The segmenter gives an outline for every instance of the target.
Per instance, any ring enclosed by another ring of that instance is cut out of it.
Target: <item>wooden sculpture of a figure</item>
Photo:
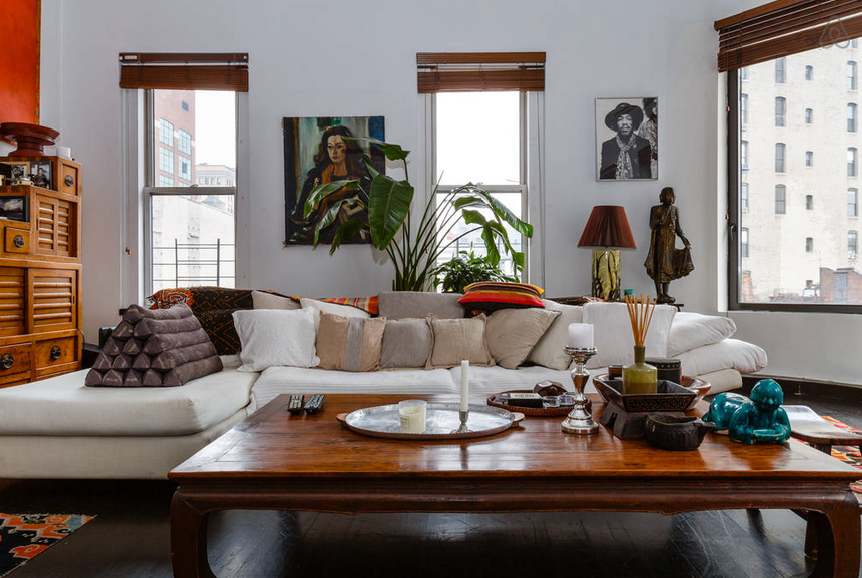
[[[654,279],[658,303],[674,303],[675,299],[668,294],[669,285],[671,281],[689,274],[694,268],[691,257],[691,247],[681,228],[679,216],[679,209],[674,205],[675,195],[672,187],[664,187],[659,195],[662,204],[651,207],[650,218],[651,240],[648,255],[645,264],[648,276]],[[684,244],[684,249],[676,249],[675,244],[678,235]]]

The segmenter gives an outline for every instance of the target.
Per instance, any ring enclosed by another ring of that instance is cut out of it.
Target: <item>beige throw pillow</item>
[[[320,359],[319,368],[324,369],[363,372],[374,371],[379,368],[382,341],[386,320],[382,318],[371,318],[365,319],[356,317],[350,318],[320,311],[316,342],[316,352]]]
[[[480,366],[490,366],[494,364],[494,360],[488,350],[485,339],[485,315],[481,315],[467,319],[440,319],[433,315],[426,318],[432,332],[432,351],[426,366],[427,369],[442,368],[450,368],[460,365],[462,360],[467,360],[471,365]]]
[[[498,365],[508,369],[515,369],[523,363],[557,317],[562,313],[558,311],[549,311],[537,308],[521,309],[513,309],[509,308],[496,311],[487,318],[485,326],[485,335],[488,348],[490,353]]]
[[[425,319],[408,319],[397,320],[388,319],[385,325],[380,362],[380,367],[384,369],[399,368],[424,368],[431,353],[432,347],[432,338],[429,326]]]

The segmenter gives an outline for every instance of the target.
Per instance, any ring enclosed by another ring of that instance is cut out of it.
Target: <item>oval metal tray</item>
[[[507,430],[524,419],[524,414],[503,409],[478,405],[469,405],[469,416],[467,422],[468,431],[458,431],[460,425],[459,414],[459,403],[429,403],[426,408],[426,431],[420,434],[401,432],[397,404],[360,409],[347,414],[339,414],[335,417],[346,427],[360,434],[382,438],[412,440],[464,439],[488,436]]]

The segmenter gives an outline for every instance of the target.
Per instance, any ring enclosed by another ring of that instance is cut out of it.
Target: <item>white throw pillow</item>
[[[302,309],[309,309],[313,311],[314,319],[314,327],[316,332],[319,325],[319,312],[323,311],[327,313],[348,317],[371,318],[369,313],[355,307],[330,303],[308,298],[301,298],[300,301]]]
[[[313,311],[309,309],[291,310],[280,310],[264,309],[262,310],[240,310],[233,313],[234,324],[241,342],[240,360],[244,363],[237,370],[250,372],[261,371],[271,366],[315,367],[320,363],[315,350],[315,332]]]
[[[553,311],[560,311],[561,315],[554,321],[528,357],[528,361],[549,368],[557,370],[567,370],[572,362],[571,357],[566,354],[564,350],[568,340],[568,328],[571,323],[583,323],[584,308],[580,306],[565,305],[549,300],[543,300],[546,310]]]
[[[256,291],[252,291],[253,309],[274,309],[297,310],[302,306],[294,300],[287,297],[278,296],[273,294],[254,290]]]
[[[690,312],[678,312],[674,318],[668,337],[667,352],[669,357],[675,357],[684,352],[703,346],[717,343],[732,336],[736,330],[735,322],[731,319],[726,317],[704,315]]]
[[[716,343],[708,345],[683,353],[679,357],[684,375],[700,375],[724,369],[732,368],[744,374],[760,372],[767,366],[767,354],[762,348],[750,343],[733,339],[726,339]]]
[[[587,364],[588,369],[622,364],[626,365],[634,362],[634,339],[630,320],[626,304],[622,303],[587,303],[584,307],[584,322],[594,324],[594,343],[598,352]],[[667,344],[670,327],[677,311],[675,307],[668,305],[657,305],[654,311],[645,342],[646,357],[667,358]]]

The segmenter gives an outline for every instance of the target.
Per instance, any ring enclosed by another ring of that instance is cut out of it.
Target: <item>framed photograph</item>
[[[29,179],[30,162],[22,162],[4,161],[0,167],[0,171],[6,178],[7,184],[12,185],[18,184]]]
[[[27,196],[0,196],[0,218],[23,222],[29,222],[29,200]]]
[[[338,227],[350,218],[368,219],[367,210],[342,202],[358,196],[356,191],[342,190],[330,195],[305,217],[304,207],[311,192],[317,186],[340,180],[359,181],[361,187],[367,191],[372,178],[363,160],[363,155],[367,155],[378,172],[385,173],[385,157],[380,149],[366,142],[348,140],[352,138],[372,138],[385,141],[383,116],[332,117],[287,117],[283,118],[285,201],[285,245],[312,245],[315,230],[328,211],[337,204],[341,206],[334,221],[320,232],[319,243],[330,244]],[[357,244],[370,243],[370,237],[367,230],[362,230],[354,237],[343,242]]]
[[[597,181],[642,180],[658,180],[658,116],[657,97],[633,97],[631,98],[596,98],[596,127]]]
[[[52,163],[49,161],[38,161],[30,163],[29,172],[33,185],[48,189],[53,189],[52,168]]]

